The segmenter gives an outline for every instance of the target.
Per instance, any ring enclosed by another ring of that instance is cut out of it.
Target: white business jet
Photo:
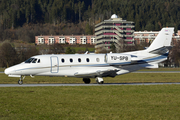
[[[84,83],[90,83],[90,78],[95,78],[96,82],[100,84],[104,83],[103,78],[104,77],[114,77],[118,75],[129,73],[135,71],[146,68],[158,68],[158,63],[159,63],[167,59],[168,53],[171,46],[172,35],[174,32],[174,28],[163,28],[153,42],[147,49],[138,51],[121,53],[94,54],[71,54],[61,55],[57,54],[47,55],[40,55],[34,56],[30,58],[24,62],[14,66],[5,69],[5,74],[9,76],[10,77],[18,77],[21,79],[17,82],[20,84],[23,84],[23,79],[27,76],[55,76],[76,77],[83,78]]]

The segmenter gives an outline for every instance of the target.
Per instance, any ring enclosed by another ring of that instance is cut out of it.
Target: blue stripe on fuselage
[[[148,59],[143,59],[145,60],[136,61],[139,63],[146,63],[151,62],[162,59],[167,58],[168,54],[167,52],[166,54],[156,57]]]

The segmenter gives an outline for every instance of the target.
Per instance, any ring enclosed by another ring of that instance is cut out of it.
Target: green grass
[[[73,86],[69,87],[65,86],[57,87],[6,87],[0,88],[0,120],[9,120],[13,119],[20,120],[36,120],[43,119],[47,120],[51,119],[70,120],[112,120],[110,119],[117,120],[145,120],[143,119],[150,120],[180,120],[180,100],[180,85],[144,85],[128,86],[124,85],[120,86],[100,86]],[[121,75],[114,78],[104,78],[104,83],[128,83],[143,82],[141,83],[150,82],[180,82],[180,73],[131,73],[129,74]],[[57,77],[36,76],[35,78],[27,77],[25,78],[24,83],[83,83],[81,78]],[[19,78],[12,78],[2,73],[0,75],[0,84],[5,83],[17,83]],[[95,79],[91,79],[92,83],[95,83]]]
[[[9,120],[13,119],[20,120],[32,120],[44,119],[48,120],[50,119],[54,120],[58,119],[63,120],[86,120],[84,119],[93,120],[128,120],[126,119],[135,120],[161,120],[180,120],[180,100],[180,85],[159,85],[145,86],[97,86],[65,87],[20,87],[0,88],[0,97],[1,95],[0,104],[0,120]]]
[[[155,69],[144,69],[138,71],[180,71],[180,68],[159,68]]]
[[[76,52],[81,51],[86,51],[88,49],[89,52],[94,52],[95,50],[95,48],[91,48],[83,47],[73,47],[71,48],[75,49]]]
[[[5,69],[6,68],[0,68],[0,72],[3,72]]]

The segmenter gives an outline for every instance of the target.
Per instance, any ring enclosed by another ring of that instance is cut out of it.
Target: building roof
[[[113,18],[117,18],[119,17],[115,14],[114,13],[111,17],[113,20]]]

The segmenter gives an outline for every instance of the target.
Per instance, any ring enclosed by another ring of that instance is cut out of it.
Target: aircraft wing
[[[98,77],[96,76],[101,77],[114,77],[118,74],[115,73],[120,70],[98,70],[96,71],[87,71],[89,72],[84,71],[76,72],[74,75],[77,77]]]

